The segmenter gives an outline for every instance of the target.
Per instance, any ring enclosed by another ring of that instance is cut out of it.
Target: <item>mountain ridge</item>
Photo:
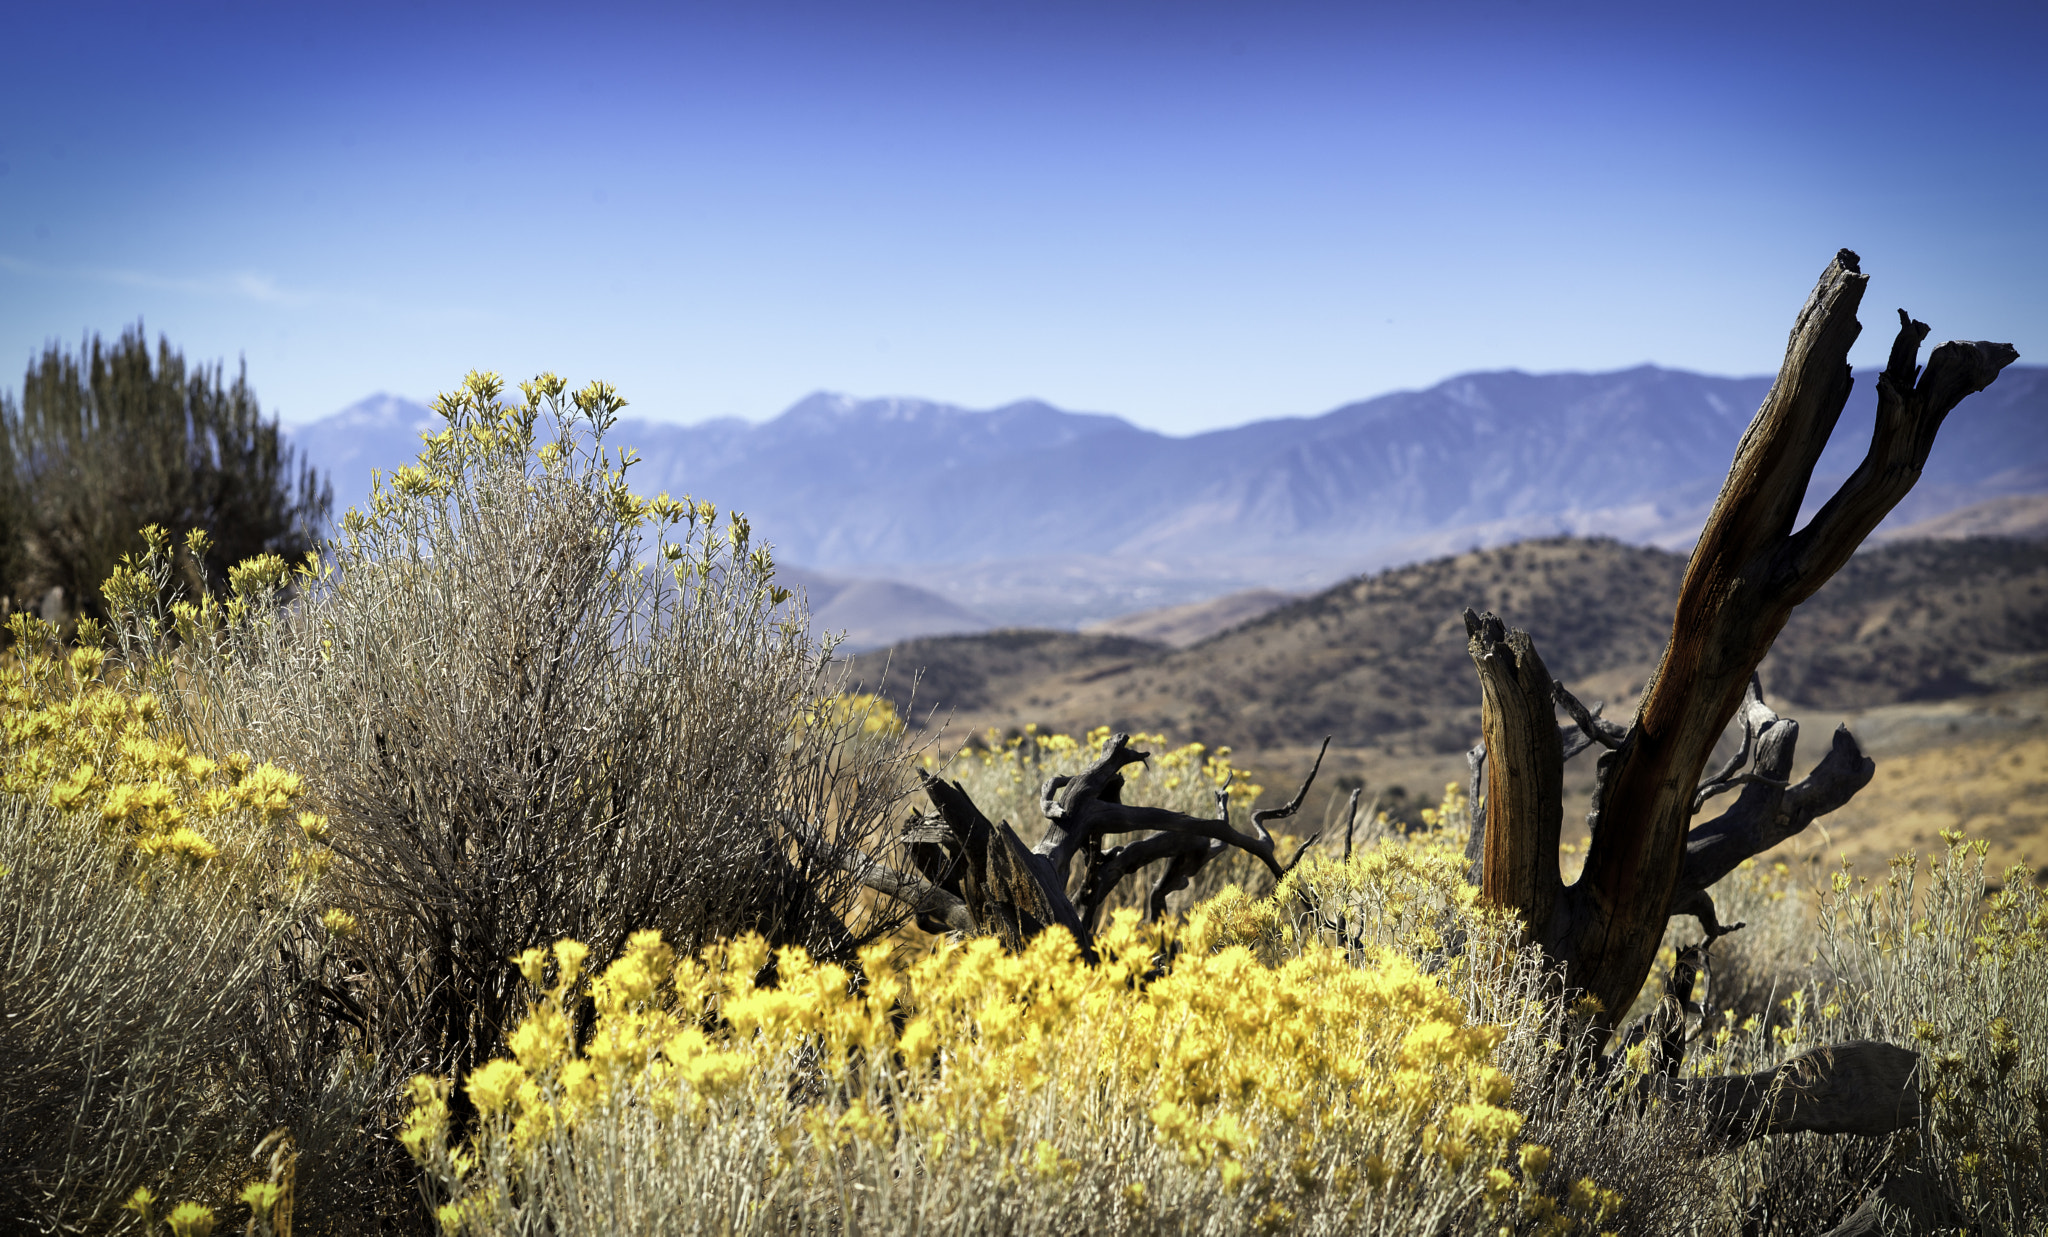
[[[1688,547],[1710,507],[1735,445],[1772,381],[1643,366],[1602,373],[1489,370],[1346,404],[1317,416],[1272,418],[1180,438],[1161,434],[1108,414],[1070,412],[1036,399],[980,411],[909,397],[865,400],[819,391],[759,425],[730,418],[685,426],[622,420],[611,441],[638,449],[637,490],[689,493],[744,510],[785,561],[841,577],[879,578],[921,590],[995,625],[1077,626],[1135,610],[1195,602],[1242,588],[1312,589],[1360,571],[1533,536],[1602,535],[1673,550]],[[1886,526],[1890,530],[1999,495],[2048,493],[2048,368],[2015,366],[1949,417],[1919,485]],[[315,465],[334,470],[338,508],[362,501],[370,467],[407,463],[431,412],[385,395],[291,431]],[[1868,439],[1874,399],[1865,373],[1809,493],[1810,508],[1854,467]],[[963,621],[942,606],[919,601],[920,622]],[[863,620],[878,638],[906,633]]]

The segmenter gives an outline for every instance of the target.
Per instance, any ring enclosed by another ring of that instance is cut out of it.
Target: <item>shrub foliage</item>
[[[475,375],[438,405],[447,427],[427,441],[419,463],[379,482],[366,511],[352,511],[295,608],[234,628],[221,648],[188,661],[220,709],[194,724],[233,733],[308,778],[332,828],[331,897],[358,925],[338,954],[377,1048],[431,1068],[468,1069],[499,1049],[517,1014],[512,956],[539,940],[571,935],[613,954],[633,931],[653,927],[689,949],[748,930],[826,956],[847,957],[873,927],[846,895],[845,853],[869,840],[902,787],[889,773],[897,744],[862,733],[859,718],[828,720],[811,705],[832,693],[830,651],[813,645],[801,605],[773,583],[774,561],[737,512],[722,520],[709,503],[633,496],[625,478],[632,461],[603,443],[622,400],[600,384],[573,394],[545,375],[507,404],[495,377]]]

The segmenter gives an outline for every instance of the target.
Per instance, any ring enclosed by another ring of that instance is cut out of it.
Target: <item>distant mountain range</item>
[[[1770,385],[1769,378],[1722,378],[1647,366],[1604,374],[1481,372],[1341,407],[1317,417],[1275,419],[1187,437],[1167,437],[1109,415],[1072,413],[1032,400],[982,412],[921,400],[812,395],[765,424],[728,419],[686,426],[640,420],[622,421],[611,441],[640,451],[636,489],[690,494],[744,510],[787,562],[826,572],[867,642],[978,625],[1073,625],[1252,588],[1313,589],[1362,570],[1538,535],[1605,535],[1640,544],[1683,549],[1703,522],[1737,442]],[[2015,366],[1949,417],[1921,481],[1890,522],[1895,527],[2001,496],[2048,493],[2048,368]],[[312,463],[332,473],[339,511],[367,495],[370,468],[408,463],[433,414],[405,400],[379,395],[290,432]],[[1861,458],[1874,405],[1870,375],[1858,375],[1858,392],[1816,474],[1814,504]],[[845,591],[859,580],[891,580],[908,589]]]

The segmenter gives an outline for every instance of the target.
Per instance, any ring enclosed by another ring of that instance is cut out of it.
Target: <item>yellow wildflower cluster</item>
[[[192,751],[164,716],[155,694],[107,682],[108,654],[95,644],[82,644],[59,656],[36,620],[17,615],[11,624],[16,640],[14,656],[0,669],[0,737],[6,756],[0,791],[42,799],[63,813],[93,813],[137,852],[204,862],[219,852],[208,832],[218,823],[240,815],[270,826],[291,812],[304,787],[297,775],[237,752],[218,759]],[[324,821],[305,813],[308,836],[324,830]]]
[[[458,390],[442,394],[434,405],[447,427],[424,435],[418,462],[387,474],[373,469],[369,502],[341,516],[342,543],[358,561],[376,561],[391,540],[419,534],[479,495],[495,491],[501,500],[518,492],[575,491],[596,521],[589,530],[595,543],[615,552],[651,523],[653,545],[680,587],[706,588],[714,574],[732,573],[771,606],[781,606],[792,593],[772,583],[775,565],[769,546],[753,541],[750,521],[739,511],[729,511],[726,527],[717,526],[718,509],[711,503],[663,493],[650,500],[633,493],[626,474],[640,459],[633,449],[612,450],[600,444],[626,403],[609,384],[595,381],[572,393],[562,378],[549,372],[519,385],[520,401],[501,401],[506,384],[495,372],[471,371]],[[615,569],[613,579],[644,573],[646,563]],[[554,421],[554,441],[540,441],[544,416]]]
[[[1276,949],[1294,946],[1295,918],[1268,910],[1261,919],[1259,907],[1297,905],[1311,908],[1311,921],[1350,949],[1391,948],[1416,957],[1430,956],[1450,945],[1455,932],[1486,917],[1475,905],[1478,891],[1468,882],[1469,867],[1464,851],[1463,795],[1446,794],[1445,806],[1425,813],[1433,825],[1393,843],[1359,848],[1350,860],[1312,853],[1285,878],[1273,899],[1263,903],[1241,898],[1231,904],[1242,939],[1262,939]]]
[[[1416,1191],[1530,1205],[1548,1153],[1514,1146],[1523,1118],[1510,1106],[1512,1081],[1491,1063],[1501,1028],[1469,1023],[1458,1001],[1401,955],[1380,951],[1363,967],[1339,950],[1313,943],[1274,967],[1234,940],[1233,916],[1200,906],[1177,933],[1121,912],[1096,942],[1099,962],[1089,966],[1065,932],[1051,929],[1013,956],[988,937],[942,944],[900,961],[885,944],[863,950],[858,974],[791,949],[773,953],[752,935],[679,959],[655,932],[635,933],[617,961],[586,983],[587,948],[571,940],[515,959],[540,994],[508,1041],[511,1055],[478,1068],[460,1083],[481,1119],[467,1145],[450,1146],[450,1084],[421,1077],[401,1141],[449,1192],[440,1216],[449,1232],[485,1228],[500,1198],[520,1187],[505,1165],[540,1162],[564,1139],[629,1118],[660,1120],[676,1140],[754,1120],[774,1124],[778,1172],[814,1182],[865,1156],[939,1176],[970,1166],[995,1181],[1058,1181],[1082,1170],[1122,1171],[1093,1146],[1107,1130],[1132,1129],[1186,1171],[1207,1176],[1278,1228],[1314,1197],[1362,1211]],[[1144,1207],[1148,1184],[1139,1171],[1116,1187],[1127,1206]],[[575,1029],[583,996],[595,1007],[580,1048]],[[1163,955],[1177,958],[1163,976],[1154,972]]]
[[[1426,829],[1440,829],[1450,831],[1469,828],[1469,799],[1465,788],[1455,781],[1446,783],[1442,799],[1436,807],[1422,809],[1420,815],[1422,823]]]
[[[841,693],[820,699],[802,715],[803,725],[822,727],[836,734],[856,730],[862,735],[892,737],[903,733],[905,726],[893,703],[885,697],[870,693]]]

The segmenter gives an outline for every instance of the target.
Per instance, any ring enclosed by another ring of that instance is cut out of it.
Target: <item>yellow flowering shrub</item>
[[[949,1231],[975,1231],[987,1207],[1011,1206],[1057,1232],[1062,1207],[1092,1199],[1091,1232],[1176,1229],[1175,1214],[1269,1232],[1337,1221],[1369,1230],[1394,1222],[1541,1211],[1563,1226],[1619,1204],[1599,1190],[1585,1207],[1537,1189],[1548,1153],[1516,1144],[1524,1120],[1512,1105],[1512,1081],[1491,1062],[1502,1028],[1470,1022],[1458,1000],[1401,954],[1377,950],[1366,966],[1314,941],[1272,966],[1240,941],[1242,905],[1199,906],[1179,931],[1145,927],[1123,911],[1097,941],[1099,964],[1088,966],[1064,931],[1043,932],[1018,956],[981,937],[902,955],[869,946],[856,972],[747,936],[680,958],[653,931],[633,935],[621,957],[589,979],[587,950],[570,940],[516,959],[539,995],[509,1039],[511,1055],[476,1068],[459,1085],[478,1116],[467,1140],[452,1142],[453,1094],[446,1080],[418,1078],[402,1141],[448,1194],[440,1214],[447,1232],[501,1231],[530,1200],[553,1197],[600,1155],[614,1174],[627,1129],[646,1128],[647,1153],[687,1162],[700,1144],[755,1130],[757,1202],[703,1222],[708,1230],[781,1231],[795,1206],[808,1224],[904,1223],[935,1199],[948,1199]]]
[[[219,829],[247,832],[273,829],[292,810],[305,789],[299,776],[236,751],[217,758],[192,750],[180,729],[166,716],[155,693],[107,681],[108,653],[96,644],[83,644],[59,654],[40,621],[18,614],[10,621],[16,652],[0,668],[0,744],[5,744],[0,791],[38,800],[68,816],[97,817],[110,839],[141,855],[203,862],[217,858]],[[300,829],[311,838],[324,826],[317,815]]]
[[[182,702],[165,705],[165,690],[183,690],[167,662],[151,668],[139,643],[188,647],[169,625],[231,622],[226,604],[164,603],[171,553],[169,536],[151,528],[146,554],[125,563],[107,590],[117,627],[81,621],[76,646],[65,648],[53,626],[19,614],[9,622],[14,645],[0,665],[0,867],[0,949],[18,964],[0,971],[0,1007],[9,1011],[7,1050],[0,1061],[0,1189],[6,1221],[56,1231],[103,1231],[116,1222],[124,1204],[148,1226],[155,1195],[219,1194],[221,1157],[242,1154],[276,1118],[270,1075],[252,1067],[254,1042],[301,1021],[266,969],[303,924],[325,862],[325,819],[302,808],[305,789],[298,775],[240,752],[209,752],[194,740]],[[174,1232],[205,1234],[215,1213],[190,1199],[158,1218]],[[238,575],[245,590],[274,575],[272,564],[259,563]]]
[[[1463,795],[1452,788],[1443,807],[1424,810],[1431,827],[1399,841],[1357,849],[1348,863],[1337,854],[1311,854],[1286,877],[1272,902],[1276,906],[1296,905],[1307,910],[1316,928],[1353,948],[1391,948],[1413,957],[1425,957],[1447,948],[1474,916],[1477,891],[1468,881],[1468,863],[1464,854]],[[1274,924],[1282,941],[1291,940],[1289,925]]]

